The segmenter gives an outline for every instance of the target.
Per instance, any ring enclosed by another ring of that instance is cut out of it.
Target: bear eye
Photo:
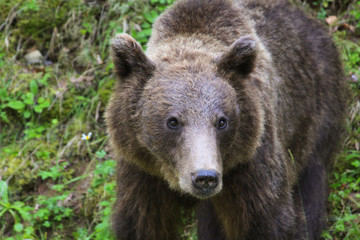
[[[220,130],[222,130],[226,128],[227,126],[227,119],[223,117],[221,118],[220,118],[218,122],[216,127]]]
[[[167,124],[170,129],[176,129],[180,127],[179,121],[174,117],[173,117],[169,119],[168,120]]]

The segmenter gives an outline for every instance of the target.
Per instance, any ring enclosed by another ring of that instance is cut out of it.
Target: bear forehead
[[[237,103],[235,90],[224,80],[211,74],[202,74],[204,75],[173,76],[171,77],[163,76],[150,80],[144,90],[142,98],[144,103],[142,111],[146,115],[155,115],[165,117],[176,116],[186,121],[192,118],[212,118],[221,115],[230,115],[235,113],[237,108]]]
[[[185,74],[173,75],[167,75],[155,76],[154,78],[150,79],[144,89],[143,95],[147,98],[155,100],[165,100],[169,101],[173,104],[177,102],[185,102],[190,101],[194,103],[198,102],[204,105],[212,103],[220,103],[229,99],[235,100],[236,95],[235,90],[231,87],[229,83],[214,74],[202,73],[204,74],[195,74],[183,73]]]

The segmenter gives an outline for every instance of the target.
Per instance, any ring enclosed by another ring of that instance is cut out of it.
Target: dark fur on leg
[[[226,240],[222,225],[220,223],[210,200],[204,200],[199,203],[197,207],[198,232],[198,239],[201,240]]]
[[[326,209],[326,201],[328,193],[326,187],[326,174],[325,167],[318,164],[314,164],[306,167],[300,178],[299,183],[294,188],[294,192],[296,196],[302,195],[296,198],[299,202],[299,211],[302,211],[297,214],[299,216],[306,215],[305,221],[297,221],[300,223],[302,222],[304,226],[298,228],[301,232],[298,233],[298,236],[306,236],[306,239],[310,240],[319,239],[321,233],[325,223]]]
[[[280,169],[275,170],[268,161],[264,161],[272,155],[271,151],[272,147],[268,144],[258,150],[253,162],[239,166],[226,176],[224,178],[224,188],[222,192],[212,200],[215,211],[220,220],[226,234],[226,239],[233,240],[239,239],[264,240],[271,240],[275,239],[282,240],[294,239],[296,226],[293,197],[287,183],[281,175],[283,174]],[[272,158],[277,159],[281,165],[284,160],[273,155]],[[235,204],[223,204],[228,202],[237,203]],[[257,190],[262,188],[262,192]]]
[[[181,226],[181,217],[180,206],[186,206],[187,203],[181,202],[182,198],[175,192],[170,190],[165,182],[142,171],[136,167],[121,161],[118,163],[118,178],[117,182],[118,186],[118,193],[113,216],[113,229],[118,240],[152,240],[156,239],[171,240],[177,239],[178,233],[178,227]]]

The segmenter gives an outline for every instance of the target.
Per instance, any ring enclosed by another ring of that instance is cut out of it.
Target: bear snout
[[[219,180],[219,174],[214,170],[205,170],[203,169],[198,171],[191,173],[191,178],[193,186],[193,187],[199,191],[203,191],[204,193],[209,192],[213,190],[218,186]]]

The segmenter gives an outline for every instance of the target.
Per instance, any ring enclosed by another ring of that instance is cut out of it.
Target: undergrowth
[[[151,26],[156,18],[174,0],[135,0],[131,1],[101,0],[88,1],[78,0],[71,1],[55,0],[0,0],[0,188],[0,239],[114,239],[109,230],[112,207],[115,196],[114,168],[115,162],[108,148],[103,114],[114,83],[112,62],[109,57],[109,41],[116,33],[127,32],[137,39],[144,48],[151,33]],[[360,27],[360,1],[319,1],[296,2],[315,9],[318,18],[323,21],[331,15],[337,15],[337,20],[329,27],[334,33],[335,41],[341,51],[352,94],[347,125],[347,135],[342,152],[337,161],[335,172],[331,177],[329,204],[328,229],[322,233],[325,239],[360,239],[360,100],[360,49],[359,45]],[[196,239],[196,227],[191,219],[183,219],[188,226],[182,233],[183,239]]]

